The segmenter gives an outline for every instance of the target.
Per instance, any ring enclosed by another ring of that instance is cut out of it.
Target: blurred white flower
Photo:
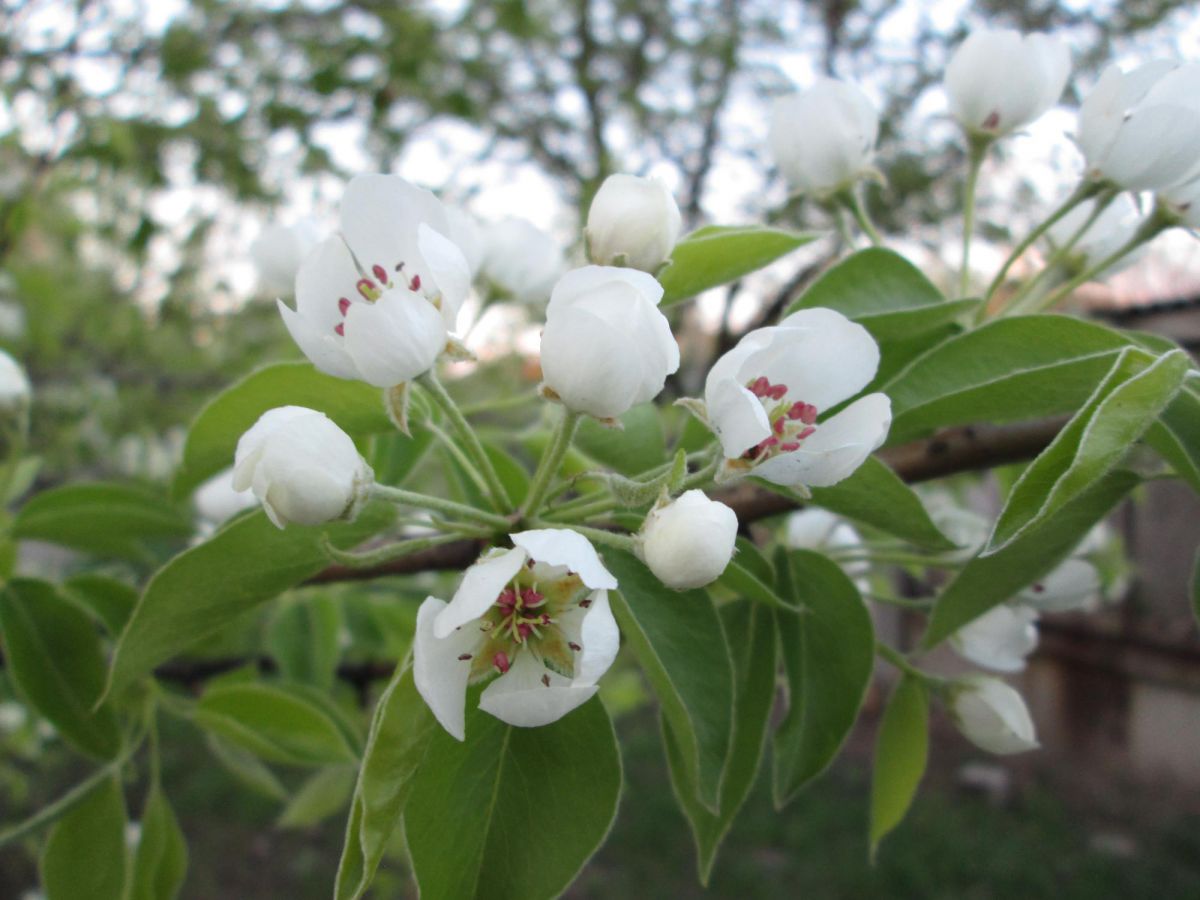
[[[991,609],[957,631],[950,639],[950,644],[957,653],[974,664],[997,672],[1018,672],[1025,668],[1026,658],[1037,647],[1038,633],[1036,626],[1037,611],[1021,605],[1002,604]]]
[[[1021,591],[1017,598],[1019,602],[1041,612],[1057,612],[1095,609],[1099,604],[1101,589],[1101,579],[1097,568],[1088,560],[1074,557],[1066,560],[1045,576]]]
[[[307,220],[292,225],[274,224],[266,226],[250,246],[250,254],[258,273],[260,286],[265,292],[275,295],[289,295],[294,291],[296,275],[302,263],[318,242],[318,233],[315,225]]]
[[[546,323],[540,344],[544,386],[570,409],[604,419],[619,416],[633,406],[653,399],[662,390],[667,376],[679,369],[679,350],[666,318],[657,307],[663,293],[661,285],[648,273],[626,268],[588,266],[568,272],[555,285],[546,312]]]
[[[681,214],[674,198],[659,180],[624,174],[614,174],[607,177],[592,200],[587,219],[586,234],[591,260],[597,264],[623,266],[654,273],[668,260],[678,239],[682,225]]]
[[[640,535],[642,556],[648,567],[665,585],[677,589],[697,588],[713,582],[722,574],[732,558],[738,529],[738,520],[733,510],[721,502],[712,500],[699,490],[689,490],[665,506],[653,508],[645,519]]]
[[[279,308],[291,336],[316,367],[336,377],[362,380],[384,389],[410,381],[429,370],[446,346],[461,306],[470,289],[471,273],[462,252],[446,237],[450,226],[444,209],[435,196],[395,175],[361,175],[349,182],[341,207],[341,234],[322,241],[301,266],[296,277],[296,311],[279,301]]]
[[[597,682],[613,662],[619,647],[619,632],[609,606],[607,590],[617,588],[617,581],[605,568],[591,544],[578,533],[560,528],[513,533],[513,550],[493,550],[467,569],[450,604],[431,596],[419,607],[413,649],[413,673],[417,689],[441,725],[458,740],[464,740],[466,687],[499,675],[482,693],[479,708],[513,726],[534,727],[554,722],[591,698],[597,692]]]
[[[720,476],[725,479],[752,474],[778,484],[824,486],[835,484],[852,474],[885,439],[891,422],[890,399],[880,392],[862,397],[824,421],[817,421],[822,412],[858,394],[873,378],[880,362],[878,346],[867,330],[835,311],[820,307],[797,311],[776,326],[753,330],[714,364],[705,381],[705,405],[709,423],[721,443],[726,460]]]
[[[485,248],[485,241],[482,226],[472,214],[460,207],[447,204],[444,208],[448,222],[449,230],[446,236],[460,249],[474,278],[479,274],[482,265]]]
[[[516,302],[532,306],[545,303],[552,289],[566,267],[563,249],[553,237],[526,220],[510,217],[484,226],[484,251],[480,274],[496,289]]]
[[[31,401],[32,389],[28,378],[22,366],[9,354],[0,349],[0,411],[9,414],[27,409]]]
[[[777,99],[772,108],[769,137],[770,150],[782,173],[795,191],[824,196],[849,187],[872,172],[871,166],[879,127],[878,111],[856,85],[823,77],[809,89]]]
[[[268,410],[239,440],[235,455],[233,489],[239,491],[252,489],[271,521],[280,529],[291,523],[310,525],[353,517],[367,498],[373,479],[373,472],[359,454],[351,438],[322,413],[296,405]]]
[[[204,524],[211,526],[219,525],[240,512],[256,505],[256,499],[252,493],[233,489],[233,468],[228,468],[209,478],[197,487],[193,495],[193,501],[197,514]]]
[[[955,50],[946,68],[944,83],[951,113],[968,133],[1002,136],[1037,119],[1059,100],[1070,72],[1070,54],[1066,45],[1056,38],[1039,33],[1025,35],[1010,29],[981,29],[972,32]]]
[[[1141,216],[1132,198],[1124,192],[1110,202],[1075,243],[1067,255],[1073,267],[1082,271],[1114,254],[1133,238],[1141,222]],[[1048,241],[1056,249],[1065,246],[1093,213],[1096,201],[1089,200],[1077,206],[1047,230]],[[1103,273],[1112,274],[1131,265],[1138,257],[1138,253],[1129,253]]]
[[[1182,225],[1188,228],[1200,229],[1200,176],[1189,181],[1166,190],[1159,196],[1180,219]]]
[[[1024,701],[1020,694],[1006,683],[994,677],[977,675],[958,678],[951,687],[950,710],[960,731],[975,745],[988,752],[996,754],[1012,754],[1038,748],[1034,726]]]
[[[1109,180],[1125,189],[1160,191],[1177,186],[1200,173],[1200,161],[1195,148],[1200,145],[1200,63],[1182,65],[1158,60],[1126,72],[1114,64],[1107,68],[1082,104],[1079,113],[1077,141],[1085,156],[1089,175]]]

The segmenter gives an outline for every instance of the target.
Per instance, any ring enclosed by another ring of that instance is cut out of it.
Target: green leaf
[[[155,783],[148,795],[140,824],[141,828],[133,865],[132,884],[127,900],[174,900],[183,883],[187,868],[188,858],[187,845],[174,813],[160,787]]]
[[[664,716],[678,742],[688,778],[696,782],[700,803],[717,812],[720,782],[730,740],[733,698],[733,672],[724,629],[709,596],[704,590],[675,591],[665,587],[638,559],[622,551],[604,550],[605,563],[620,583],[619,592],[613,596],[613,609],[622,634],[634,652],[659,701]]]
[[[1075,499],[1021,534],[996,552],[970,560],[938,598],[922,643],[923,649],[929,649],[965,625],[1049,572],[1077,546],[1094,524],[1102,519],[1140,480],[1138,475],[1118,469],[1106,476]]]
[[[90,617],[59,596],[53,584],[27,579],[17,579],[9,583],[0,594],[0,627],[3,631],[8,675],[31,706],[54,726],[66,741],[81,752],[103,759],[113,759],[121,748],[121,739],[117,718],[109,705],[92,710],[104,686],[105,667],[98,634]]]
[[[343,725],[329,709],[314,701],[312,696],[294,686],[271,683],[236,683],[220,685],[207,689],[195,708],[194,719],[198,725],[268,761],[292,765],[313,766],[357,761],[359,748],[348,736]]]
[[[776,806],[781,807],[792,800],[803,786],[822,773],[835,758],[855,722],[873,671],[875,644],[871,617],[854,584],[836,564],[819,553],[801,550],[788,552],[778,550],[779,593],[803,608],[798,612],[776,611],[783,653],[788,694],[788,711],[775,735],[773,783]]]
[[[786,309],[785,316],[805,308],[827,307],[838,311],[867,328],[878,339],[899,339],[930,331],[952,322],[979,305],[978,299],[948,301],[920,270],[902,256],[888,249],[869,248],[855,253],[828,270]]]
[[[289,795],[287,790],[275,773],[253,754],[209,732],[206,736],[206,744],[213,755],[224,768],[246,786],[264,796],[279,801],[286,801]]]
[[[327,595],[285,597],[267,629],[266,648],[278,664],[280,673],[287,680],[304,683],[327,690],[332,687],[341,651],[340,641],[343,622],[339,598]]]
[[[928,728],[929,699],[926,684],[919,679],[905,674],[896,685],[881,719],[876,742],[871,797],[870,840],[872,861],[882,839],[903,820],[915,796],[926,767],[929,741]]]
[[[128,863],[125,839],[126,813],[119,781],[114,776],[94,790],[62,817],[49,835],[40,862],[42,884],[47,900],[123,900]]]
[[[877,458],[870,457],[850,477],[830,487],[811,488],[812,502],[830,511],[872,526],[914,544],[935,551],[951,550],[955,546],[935,525],[916,493],[897,476],[893,470]]]
[[[206,479],[232,465],[237,441],[268,409],[290,405],[303,406],[323,412],[352,437],[359,439],[367,435],[395,430],[386,415],[380,390],[361,382],[336,378],[320,372],[307,362],[288,362],[269,365],[254,372],[213,399],[199,414],[191,426],[185,444],[182,464],[176,476],[172,491],[177,496],[186,496]]]
[[[120,634],[138,600],[137,589],[123,581],[97,574],[86,573],[70,577],[62,586],[62,591],[67,598],[94,614],[110,634],[115,636]]]
[[[1153,424],[1146,434],[1146,442],[1158,452],[1174,469],[1181,478],[1185,479],[1196,493],[1200,494],[1200,399],[1195,392],[1185,385],[1185,389],[1180,391],[1159,417],[1159,421]]]
[[[770,607],[789,608],[787,602],[778,596],[772,586],[763,580],[752,570],[751,566],[744,565],[739,559],[733,558],[716,582],[737,595]]]
[[[620,417],[622,429],[607,427],[589,417],[584,418],[576,434],[575,447],[586,455],[623,475],[636,475],[658,466],[667,460],[666,444],[658,409],[652,403],[635,405]]]
[[[400,819],[413,788],[415,775],[438,728],[436,721],[415,688],[411,668],[399,667],[377,703],[354,791],[336,883],[335,900],[357,900],[368,888],[381,859],[387,842]]]
[[[414,429],[411,438],[396,431],[377,433],[373,440],[369,459],[377,482],[393,486],[401,486],[423,460],[433,446],[435,438],[432,432],[426,429]]]
[[[892,400],[894,418],[887,442],[891,445],[913,439],[936,428],[984,421],[996,424],[1073,412],[1091,396],[1097,383],[1110,371],[1116,352],[1131,345],[1124,335],[1099,325],[1068,316],[1040,315],[998,319],[940,344],[910,364],[882,388]]]
[[[1139,351],[1128,350],[1120,352],[1109,374],[1086,403],[1039,456],[1025,470],[1010,493],[984,554],[990,555],[1070,502],[1115,466],[1152,423],[1182,385],[1189,363],[1183,351],[1174,351],[1148,363]]]
[[[69,485],[36,494],[22,507],[13,524],[13,533],[17,538],[47,541],[92,554],[137,559],[145,557],[147,541],[185,537],[193,532],[191,518],[152,491],[125,485],[94,483]]]
[[[322,769],[306,780],[282,811],[276,823],[279,828],[308,828],[347,808],[355,787],[357,774],[353,766],[334,766]]]
[[[272,525],[261,511],[235,519],[204,543],[189,549],[167,563],[149,582],[116,647],[107,692],[120,691],[154,667],[245,616],[266,601],[320,572],[329,562],[320,545],[325,536],[339,549],[354,547],[392,521],[395,509],[385,503],[370,504],[354,523],[338,523],[320,527],[291,526],[281,530]]]
[[[1194,566],[1191,581],[1191,601],[1192,609],[1198,625],[1200,625],[1200,552],[1198,552]]]
[[[730,282],[766,266],[783,256],[815,239],[817,235],[792,232],[765,226],[706,226],[688,235],[674,247],[669,265],[657,276],[665,291],[661,306],[666,307],[710,289]]]
[[[404,810],[405,831],[413,867],[422,900],[542,900],[560,895],[603,841],[616,814],[621,786],[621,759],[612,726],[600,701],[595,698],[556,722],[540,728],[513,728],[468,704],[466,742],[460,742],[437,728]]]
[[[673,790],[690,824],[696,845],[698,870],[701,883],[707,885],[719,847],[755,782],[765,747],[776,690],[776,635],[773,615],[770,611],[752,603],[736,602],[721,609],[722,616],[734,657],[736,713],[728,758],[720,791],[719,812],[715,814],[697,801],[697,784],[690,779],[678,743],[664,717],[661,721]]]
[[[736,539],[735,557],[741,565],[763,583],[769,585],[775,585],[775,572],[771,563],[757,546],[749,538],[739,534]]]

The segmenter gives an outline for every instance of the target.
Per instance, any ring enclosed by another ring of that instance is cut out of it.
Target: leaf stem
[[[478,468],[487,486],[489,494],[497,511],[507,511],[512,509],[512,503],[486,451],[474,430],[455,401],[442,384],[432,369],[419,377],[420,383],[424,386],[435,403],[443,410],[466,447],[467,452]]]
[[[472,521],[494,528],[507,531],[512,523],[509,518],[480,510],[465,504],[377,483],[372,486],[372,495],[394,503],[443,513],[456,518]]]
[[[457,534],[444,535],[440,534],[425,537],[413,538],[391,543],[371,551],[355,552],[342,550],[334,546],[326,536],[322,541],[322,549],[333,562],[349,568],[366,568],[383,564],[410,554],[443,544],[461,540],[461,536]]]
[[[522,507],[522,515],[533,515],[538,512],[555,477],[559,470],[581,420],[581,414],[564,407],[562,417],[552,439],[551,443],[541,458],[533,479],[525,502]]]

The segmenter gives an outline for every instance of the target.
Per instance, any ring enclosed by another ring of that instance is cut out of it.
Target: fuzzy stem
[[[576,430],[581,420],[581,414],[564,407],[562,418],[549,446],[541,459],[522,509],[523,515],[532,515],[538,512],[570,446]]]
[[[506,511],[512,509],[512,503],[486,451],[472,427],[452,397],[438,379],[432,369],[422,375],[419,379],[437,405],[445,412],[486,482],[490,496],[497,510]]]
[[[322,550],[334,563],[350,568],[363,568],[382,564],[422,550],[461,539],[460,535],[438,535],[409,539],[389,544],[371,551],[357,552],[341,550],[336,547],[325,537],[322,542]]]
[[[475,522],[500,530],[507,530],[512,524],[508,518],[476,509],[470,506],[441,498],[376,483],[372,488],[372,495],[397,504],[406,505],[442,513],[457,518]]]
[[[880,233],[871,220],[862,202],[859,192],[851,188],[841,192],[838,196],[840,202],[851,214],[859,226],[874,246],[882,245],[883,239]]]
[[[594,542],[633,552],[637,545],[637,539],[631,535],[614,532],[603,529],[589,527],[573,523],[566,526]],[[561,527],[561,523],[554,523],[536,519],[531,523],[536,527]]]

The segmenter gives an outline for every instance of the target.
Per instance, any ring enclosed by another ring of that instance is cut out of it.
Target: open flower
[[[623,174],[614,174],[607,177],[591,202],[587,219],[586,233],[591,259],[599,264],[625,266],[653,273],[668,260],[678,239],[682,224],[681,215],[675,200],[665,186],[655,179]]]
[[[797,311],[776,326],[753,330],[714,364],[705,381],[705,404],[709,424],[720,441],[726,460],[719,477],[726,479],[751,474],[778,484],[828,486],[850,476],[883,441],[891,424],[890,399],[880,392],[864,396],[832,416],[821,419],[822,413],[860,392],[873,379],[879,363],[879,348],[867,330],[837,312],[823,307]]]
[[[971,33],[955,51],[947,65],[944,82],[951,113],[967,132],[995,137],[1006,134],[1037,119],[1059,100],[1070,71],[1070,55],[1066,46],[1056,38],[1040,33],[1024,35],[1012,29],[981,29]]]
[[[851,186],[870,173],[879,126],[878,111],[856,85],[824,77],[806,90],[776,99],[772,109],[769,137],[770,149],[784,177],[795,190],[820,196],[828,195]]]
[[[1159,59],[1126,72],[1114,64],[1108,67],[1080,106],[1077,141],[1085,157],[1091,177],[1106,179],[1126,189],[1159,191],[1179,185],[1200,173],[1200,161],[1195,150],[1200,144],[1200,64],[1180,65]]]
[[[661,285],[650,274],[627,268],[588,266],[566,273],[555,286],[547,310],[541,345],[541,363],[545,388],[570,409],[602,419],[617,417],[634,405],[650,401],[662,390],[667,376],[679,369],[680,353],[665,316],[656,308],[664,293]]]
[[[1021,695],[1006,683],[994,677],[974,675],[958,679],[951,687],[950,709],[953,717],[961,732],[977,746],[988,752],[998,754],[1012,754],[1038,748],[1032,719]]]
[[[481,693],[480,708],[510,725],[524,727],[542,726],[557,720],[590,699],[597,692],[597,682],[611,664],[619,648],[619,633],[608,603],[607,590],[617,587],[617,581],[604,567],[592,545],[578,533],[562,529],[544,529],[511,534],[514,549],[489,552],[466,571],[450,604],[429,596],[418,610],[413,666],[416,687],[441,725],[459,741],[465,738],[465,700],[468,685],[496,677]]]
[[[322,241],[299,269],[296,278],[296,311],[279,301],[280,312],[294,340],[317,367],[328,374],[387,388],[410,381],[428,370],[447,345],[449,331],[454,328],[458,311],[470,288],[471,273],[461,251],[445,236],[450,230],[444,209],[433,195],[394,175],[363,175],[350,181],[341,206],[341,234]]]
[[[678,589],[697,588],[708,584],[720,577],[733,556],[739,522],[733,510],[721,502],[712,500],[699,490],[689,490],[671,502],[650,511],[641,530],[641,554],[648,567],[667,586]]]
[[[237,491],[252,489],[271,521],[281,529],[291,522],[306,525],[319,524],[337,519],[351,519],[367,499],[374,473],[359,454],[351,438],[323,413],[299,406],[288,406],[269,410],[238,440],[233,473],[233,489]]]
[[[510,217],[488,224],[483,229],[483,251],[480,275],[503,295],[516,302],[531,306],[545,304],[555,283],[566,267],[563,249],[551,235],[524,219]]]

